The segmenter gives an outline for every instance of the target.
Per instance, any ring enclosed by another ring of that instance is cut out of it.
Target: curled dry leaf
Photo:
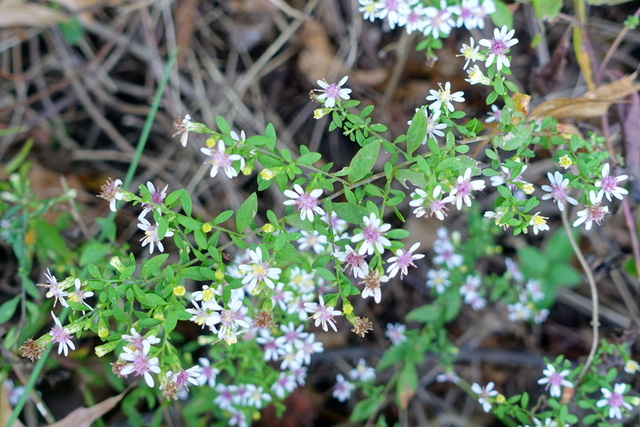
[[[90,427],[93,422],[114,408],[130,389],[129,387],[119,395],[108,398],[93,406],[88,408],[78,408],[61,420],[53,424],[49,425],[49,427]]]
[[[607,113],[610,106],[614,103],[619,102],[625,97],[640,90],[640,84],[634,84],[635,74],[626,76],[606,85],[601,86],[577,98],[560,98],[544,102],[536,107],[531,113],[529,117],[532,119],[550,116],[558,120],[572,118],[583,119],[602,116]]]

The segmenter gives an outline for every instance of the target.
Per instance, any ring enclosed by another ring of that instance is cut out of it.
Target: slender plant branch
[[[599,341],[599,301],[597,288],[593,274],[582,252],[576,242],[573,236],[571,227],[570,227],[567,216],[567,209],[564,209],[561,216],[564,227],[572,247],[587,277],[591,293],[592,301],[592,329],[593,337],[590,352],[582,370],[578,377],[577,382],[580,382],[590,367],[597,350]]]

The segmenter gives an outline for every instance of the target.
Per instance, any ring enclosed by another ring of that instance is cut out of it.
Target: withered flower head
[[[127,377],[127,375],[123,375],[121,372],[124,367],[129,364],[127,362],[119,358],[116,362],[112,363],[110,363],[112,367],[112,372],[119,377]]]
[[[29,337],[23,344],[18,351],[21,356],[27,358],[31,359],[32,363],[41,358],[44,348],[36,341]]]
[[[170,399],[177,400],[177,396],[178,388],[175,382],[176,381],[171,380],[164,384],[162,388],[162,392],[164,397],[169,400]]]
[[[369,331],[373,330],[373,325],[369,318],[356,316],[355,319],[355,323],[352,325],[354,326],[351,331],[363,338]]]
[[[262,329],[270,329],[275,327],[275,322],[274,324],[272,313],[262,310],[260,310],[255,314],[254,319],[254,323],[257,328]]]

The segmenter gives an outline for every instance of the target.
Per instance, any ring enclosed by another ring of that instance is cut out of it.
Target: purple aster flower
[[[496,27],[494,30],[494,36],[491,40],[487,39],[483,39],[479,41],[479,44],[488,48],[487,58],[485,66],[488,67],[495,62],[497,70],[501,70],[502,66],[509,67],[510,65],[510,61],[506,54],[512,46],[518,43],[518,39],[512,39],[515,32],[515,30],[508,31],[506,24],[499,31]]]

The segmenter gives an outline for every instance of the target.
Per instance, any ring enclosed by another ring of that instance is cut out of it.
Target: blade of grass
[[[135,151],[134,156],[131,162],[124,180],[123,188],[128,188],[132,181],[149,136],[156,115],[173,66],[177,57],[177,49],[174,49],[169,56],[162,78],[155,94],[154,99],[147,117]],[[102,242],[107,236],[104,228],[97,240]],[[114,221],[117,211],[111,212],[108,218],[110,221]]]

